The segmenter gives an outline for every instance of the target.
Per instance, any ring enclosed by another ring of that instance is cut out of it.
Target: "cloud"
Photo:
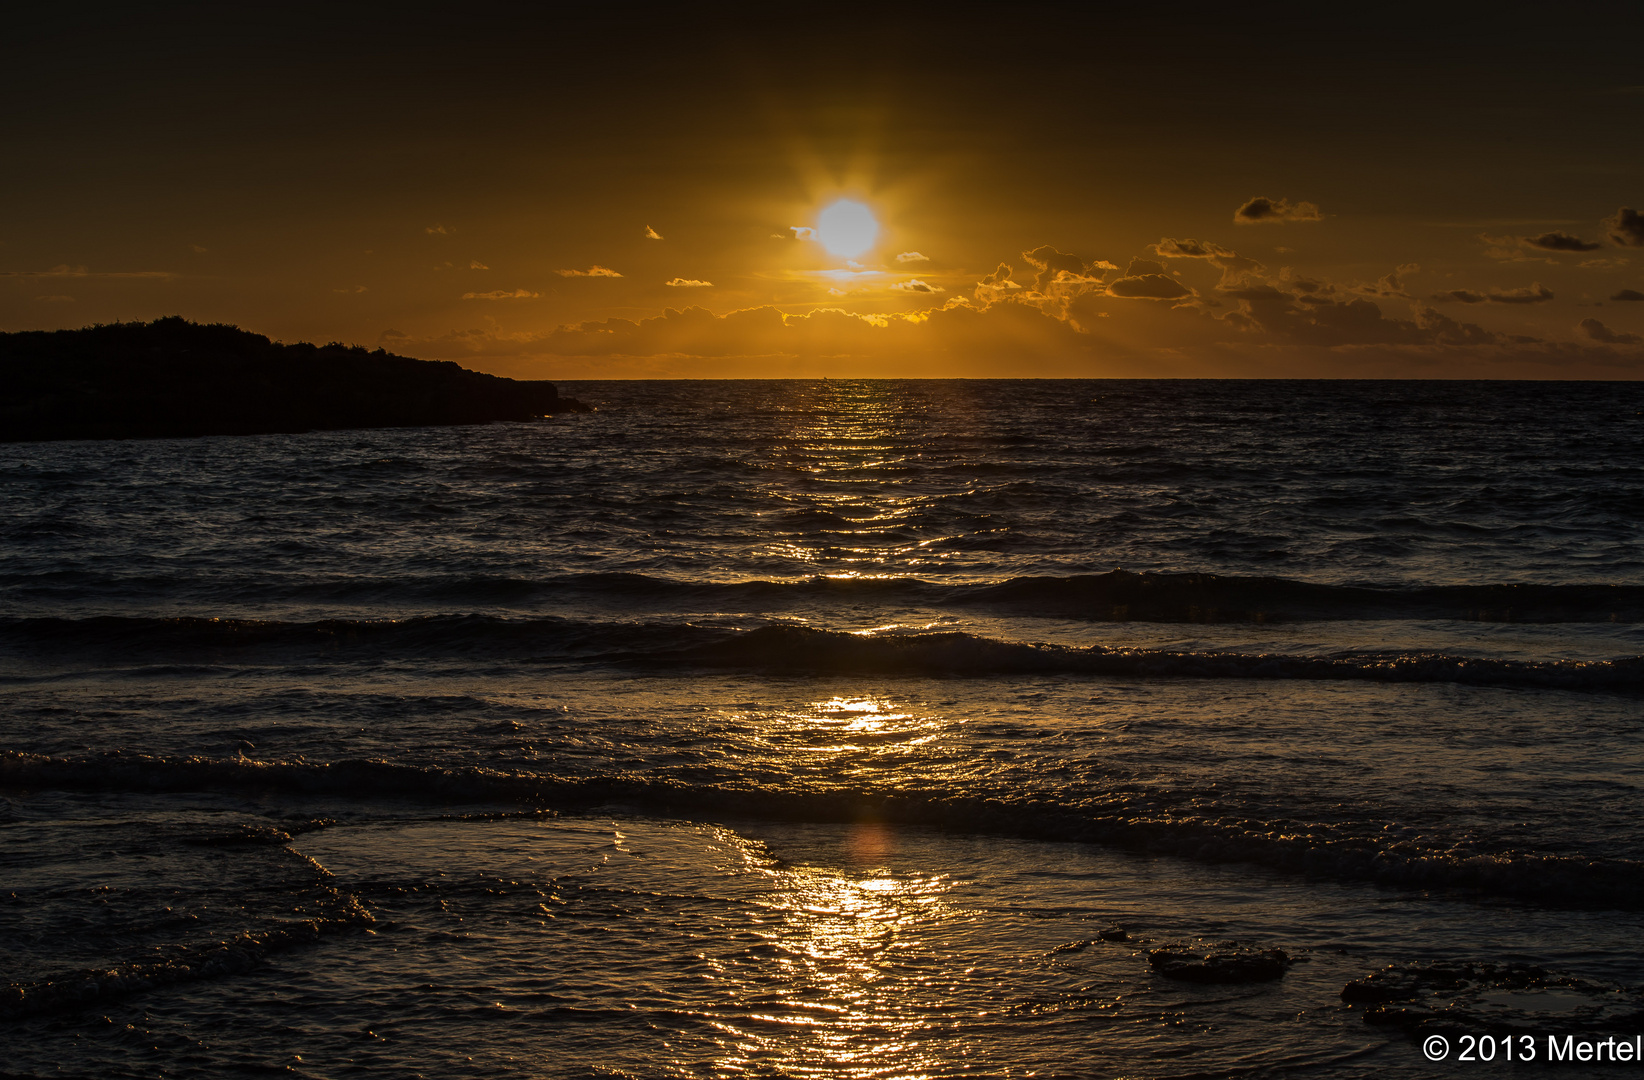
[[[1156,255],[1167,258],[1210,258],[1230,256],[1236,253],[1213,243],[1191,239],[1162,238],[1158,243],[1150,246],[1150,250]]]
[[[1039,272],[1034,287],[1041,292],[1048,292],[1049,285],[1061,273],[1070,274],[1077,278],[1084,276],[1085,261],[1075,254],[1061,252],[1052,245],[1042,245],[1032,250],[1022,253],[1022,257]]]
[[[1619,270],[1629,264],[1629,259],[1621,257],[1613,258],[1598,258],[1585,260],[1577,264],[1579,268],[1606,271]]]
[[[1000,263],[994,272],[983,277],[977,284],[980,289],[1003,290],[1018,290],[1022,287],[1012,280],[1013,268],[1008,264]]]
[[[1457,302],[1470,304],[1495,303],[1521,305],[1545,302],[1555,299],[1555,294],[1538,282],[1528,287],[1511,290],[1493,290],[1483,293],[1462,289],[1432,295],[1430,299],[1442,302]]]
[[[1506,291],[1492,290],[1487,294],[1488,300],[1493,303],[1514,304],[1518,305],[1539,303],[1552,300],[1556,297],[1553,292],[1538,282],[1529,287]]]
[[[1602,244],[1586,242],[1572,235],[1557,230],[1534,237],[1523,237],[1518,240],[1523,246],[1550,251],[1585,252],[1599,249]]]
[[[0,272],[0,277],[120,279],[158,279],[167,280],[181,276],[171,272],[159,271],[113,272],[92,272],[85,265],[73,266],[63,264],[44,271],[18,271]]]
[[[1636,345],[1644,344],[1644,336],[1637,334],[1612,331],[1597,319],[1585,318],[1580,323],[1578,328],[1580,333],[1591,340],[1605,344]]]
[[[676,277],[664,283],[668,287],[696,288],[711,287],[713,283],[708,281],[696,279],[687,279]]]
[[[1245,280],[1264,273],[1266,268],[1262,263],[1210,242],[1193,239],[1178,239],[1165,237],[1148,249],[1155,254],[1165,258],[1203,258],[1224,272],[1219,286],[1224,288],[1235,287]]]
[[[1316,205],[1309,202],[1299,202],[1292,204],[1286,199],[1282,198],[1276,200],[1259,196],[1250,199],[1236,210],[1233,220],[1239,224],[1281,224],[1287,222],[1322,221],[1322,215]]]
[[[786,314],[771,306],[716,314],[700,307],[668,309],[661,315],[636,321],[617,318],[558,327],[547,333],[510,334],[492,330],[459,331],[415,344],[418,354],[444,357],[546,355],[565,357],[744,357],[775,356],[810,357],[881,356],[901,358],[926,356],[992,362],[992,357],[1029,354],[1050,358],[1087,355],[1094,343],[1089,335],[1031,304],[1005,300],[983,307],[959,297],[941,307],[915,313],[864,315],[827,307],[805,314]],[[412,344],[396,338],[393,343],[402,349]]]
[[[489,270],[490,268],[477,260],[470,260],[469,269],[474,270]]]
[[[921,262],[930,261],[928,256],[916,251],[901,252],[896,257],[896,261],[900,263]]]
[[[425,233],[432,235],[449,235],[455,231],[441,224],[437,224],[425,227]]]
[[[1622,289],[1608,298],[1612,301],[1623,302],[1644,302],[1644,292],[1632,289]]]
[[[1627,247],[1644,247],[1644,215],[1630,208],[1622,207],[1614,215],[1603,222],[1609,231],[1610,239],[1617,245]]]
[[[1408,263],[1400,265],[1392,272],[1382,277],[1373,285],[1358,286],[1354,291],[1367,295],[1406,299],[1410,299],[1403,278],[1411,274],[1418,273],[1421,269],[1419,264]]]
[[[813,227],[794,226],[788,228],[794,239],[805,241],[816,240],[816,231]]]
[[[356,286],[333,289],[333,293],[342,294],[357,294],[369,291],[368,287],[361,285]]]
[[[931,285],[919,279],[915,278],[905,282],[895,283],[890,286],[891,290],[928,294],[940,293],[945,291],[942,287]]]
[[[469,292],[462,295],[463,300],[503,300],[532,299],[539,298],[541,294],[523,289],[517,289],[512,291],[496,290],[485,292]]]
[[[74,302],[75,298],[73,296],[58,294],[37,296],[32,299],[37,302],[51,303]]]
[[[1192,291],[1173,278],[1161,273],[1146,273],[1133,276],[1125,275],[1108,284],[1106,294],[1110,296],[1129,299],[1172,300],[1179,299],[1193,295]],[[1132,262],[1133,267],[1145,261],[1136,260]]]
[[[555,272],[560,276],[565,277],[585,277],[622,278],[622,274],[614,270],[595,264],[586,270],[568,269],[562,269]]]
[[[664,240],[663,236],[654,230],[651,226],[647,225],[644,231],[645,238],[656,240]]]
[[[207,253],[208,249],[206,247],[196,244],[188,244],[191,251],[197,254],[202,254]]]

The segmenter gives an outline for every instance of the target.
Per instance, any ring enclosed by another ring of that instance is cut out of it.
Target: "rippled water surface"
[[[856,1076],[1432,1075],[1421,1039],[1489,1030],[1621,1037],[1644,1029],[1644,833],[1637,811],[1644,770],[1644,392],[1626,383],[890,382],[566,383],[597,412],[530,424],[165,441],[0,445],[0,1029],[17,1075]],[[1175,947],[1285,953],[1280,978],[1205,984],[1160,965]],[[1388,964],[1424,974],[1412,997],[1342,993]]]

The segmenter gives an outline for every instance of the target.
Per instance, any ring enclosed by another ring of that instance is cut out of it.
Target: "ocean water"
[[[30,1077],[1130,1077],[1544,1075],[1547,1034],[1599,1039],[1644,1033],[1644,387],[1636,384],[1068,381],[566,383],[598,411],[527,424],[184,440],[0,444],[0,1074]],[[1542,1060],[1460,1062],[1464,1039],[1529,1036]],[[1614,1075],[1628,1066],[1557,1063],[1557,1075]],[[1170,968],[1215,950],[1251,963]],[[1423,1052],[1434,1033],[1449,1041],[1442,1065]]]

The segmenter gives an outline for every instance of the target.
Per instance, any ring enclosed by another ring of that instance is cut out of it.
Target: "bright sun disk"
[[[873,246],[879,231],[879,224],[868,206],[856,201],[841,199],[822,210],[817,219],[816,234],[818,240],[828,252],[836,256],[850,258],[863,254]]]

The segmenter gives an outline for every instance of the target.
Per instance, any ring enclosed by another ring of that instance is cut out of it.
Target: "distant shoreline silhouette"
[[[174,316],[152,321],[96,325],[76,330],[0,333],[0,442],[267,434],[358,428],[461,425],[527,420],[556,413],[589,411],[583,403],[560,396],[551,382],[514,380],[469,370],[449,361],[425,361],[356,346],[273,343],[268,337],[225,324],[199,324]]]

